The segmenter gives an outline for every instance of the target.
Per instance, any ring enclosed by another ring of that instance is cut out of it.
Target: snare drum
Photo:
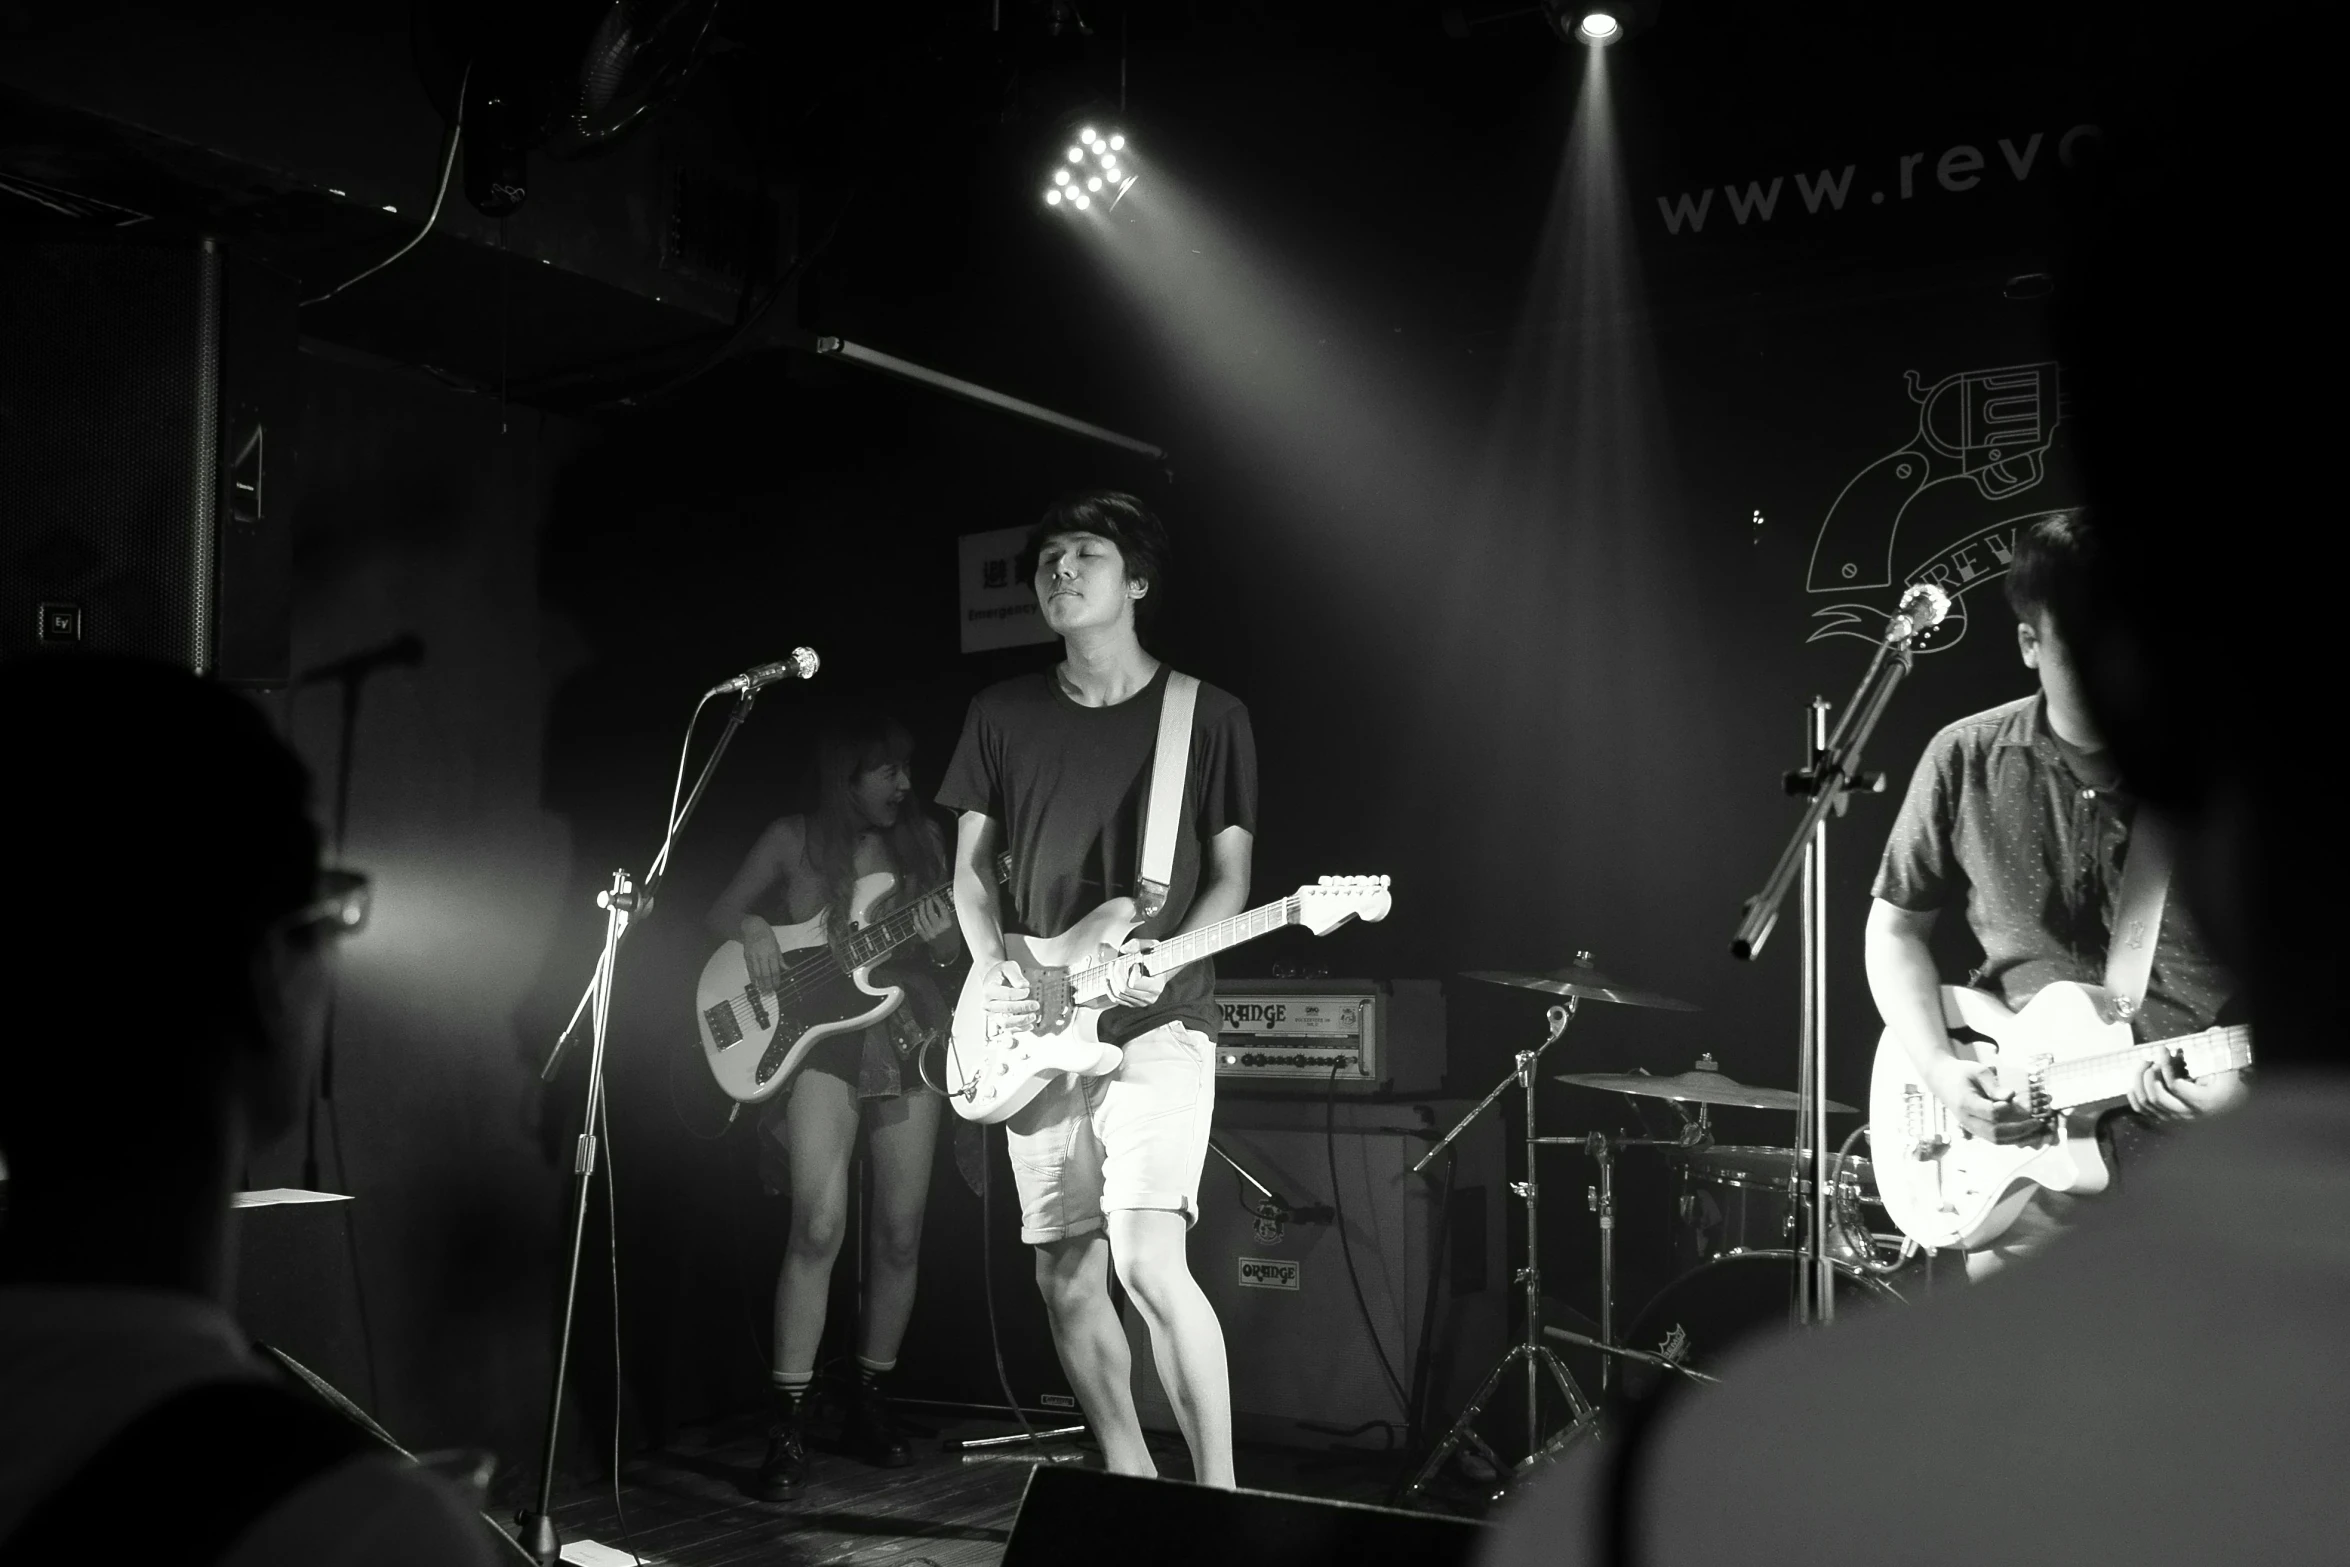
[[[1766,1146],[1722,1145],[1682,1151],[1676,1260],[1685,1270],[1715,1258],[1741,1253],[1790,1251],[1800,1244],[1803,1208],[1813,1187],[1809,1177],[1795,1179],[1793,1150]],[[1873,1172],[1866,1157],[1844,1159],[1831,1218],[1828,1251],[1843,1262],[1858,1261],[1870,1230],[1860,1209],[1877,1201]]]

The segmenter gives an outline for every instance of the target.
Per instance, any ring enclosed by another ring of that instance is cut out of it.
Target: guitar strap
[[[2149,984],[2173,865],[2172,847],[2157,818],[2141,804],[2134,811],[2131,836],[2115,906],[2104,985],[2111,997],[2116,1016],[2133,1018],[2142,1003]]]
[[[1145,919],[1155,917],[1165,905],[1172,878],[1175,846],[1186,785],[1194,711],[1199,683],[1196,678],[1170,670],[1161,705],[1152,775],[1145,806],[1141,856],[1136,894],[1138,908]]]

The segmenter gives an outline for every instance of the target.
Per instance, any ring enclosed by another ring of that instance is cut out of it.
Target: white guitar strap
[[[1141,856],[1136,894],[1138,908],[1146,919],[1154,916],[1164,907],[1173,874],[1173,861],[1187,779],[1194,710],[1199,683],[1196,678],[1170,670],[1162,701],[1151,780],[1145,806]]]
[[[2136,1015],[2148,989],[2173,865],[2172,845],[2153,814],[2142,805],[2136,808],[2121,883],[2116,900],[2104,982],[2117,1016],[2127,1018]]]

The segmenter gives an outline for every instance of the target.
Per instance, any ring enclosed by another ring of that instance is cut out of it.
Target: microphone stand
[[[1861,753],[1895,690],[1913,666],[1915,634],[1940,621],[1949,604],[1938,588],[1912,588],[1890,620],[1856,692],[1832,734],[1827,731],[1828,703],[1815,696],[1806,709],[1807,766],[1784,775],[1784,788],[1807,799],[1804,813],[1760,892],[1748,900],[1731,944],[1732,957],[1746,962],[1761,953],[1790,888],[1800,875],[1803,888],[1798,1110],[1798,1161],[1811,1167],[1810,1220],[1799,1254],[1797,1317],[1803,1325],[1833,1321],[1834,1259],[1826,1244],[1830,1195],[1827,1184],[1825,1005],[1827,988],[1825,919],[1827,816],[1831,808],[1841,814],[1851,791],[1881,791],[1884,777],[1860,772]]]
[[[610,886],[596,897],[606,914],[604,943],[582,999],[542,1070],[542,1080],[551,1080],[561,1064],[583,1013],[589,1017],[591,1043],[584,1117],[575,1146],[568,1269],[546,1417],[540,1483],[534,1507],[518,1514],[520,1544],[544,1567],[560,1562],[561,1541],[551,1515],[562,1408],[576,1313],[589,1194],[597,1162],[597,1134],[605,1108],[604,1076],[615,964],[622,941],[635,919],[648,917],[674,845],[738,729],[754,704],[755,688],[745,689],[682,805],[669,820],[666,835],[641,887],[633,884],[627,869],[614,870]]]

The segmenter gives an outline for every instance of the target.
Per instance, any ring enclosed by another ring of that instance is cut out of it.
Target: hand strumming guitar
[[[1023,970],[1017,960],[1005,958],[986,966],[981,975],[981,1001],[988,1015],[988,1030],[990,1037],[1031,1028],[1040,1013],[1040,1003],[1032,998]]]
[[[1933,1058],[1922,1071],[1928,1087],[1956,1114],[1966,1131],[1997,1144],[2026,1143],[2048,1134],[2045,1123],[2022,1108],[2013,1092],[1997,1089],[1994,1066],[1944,1053]]]
[[[771,993],[778,989],[783,971],[783,959],[771,924],[754,915],[746,915],[741,922],[741,940],[745,965],[752,983],[762,992]]]

